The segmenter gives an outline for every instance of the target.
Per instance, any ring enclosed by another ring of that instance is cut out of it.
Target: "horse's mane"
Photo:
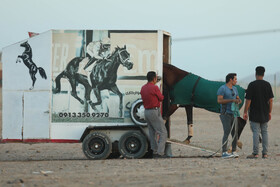
[[[185,71],[180,69],[175,66],[171,65],[172,64],[163,63],[163,79],[165,84],[168,88],[169,89],[175,85],[175,84],[181,80],[187,75],[188,75],[188,72]]]
[[[121,48],[117,46],[116,48],[115,46],[115,49],[112,54],[107,58],[109,58],[113,57],[117,51],[121,49]]]
[[[172,70],[176,70],[179,71],[177,70],[182,71],[187,73],[189,73],[171,64],[163,63],[163,66],[165,66],[169,69]]]
[[[177,69],[178,69],[178,68],[172,65],[167,63],[163,63],[163,65],[167,66],[168,68]]]
[[[112,57],[120,48],[119,47],[115,47],[115,49],[111,55]]]
[[[118,51],[122,49],[125,49],[120,47],[116,46],[118,47],[115,47],[115,49],[112,54],[113,55]]]

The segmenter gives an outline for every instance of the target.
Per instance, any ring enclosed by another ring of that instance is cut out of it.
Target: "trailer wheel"
[[[142,99],[139,99],[137,100],[132,104],[130,113],[132,121],[136,124],[138,125],[142,125],[146,126],[147,124],[147,122],[145,120],[144,111],[145,111]]]
[[[126,133],[120,138],[118,146],[120,152],[123,157],[131,159],[135,158],[141,158],[146,154],[148,146],[148,143],[146,137],[141,133],[137,131],[130,131]]]
[[[82,145],[83,151],[87,158],[92,159],[98,160],[99,159],[106,159],[110,154],[112,150],[112,144],[110,140],[106,134],[99,132],[95,132],[88,134],[85,138]]]

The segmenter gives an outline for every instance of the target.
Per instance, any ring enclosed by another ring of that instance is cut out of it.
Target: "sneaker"
[[[247,158],[248,159],[257,159],[258,158],[258,154],[250,154],[252,155],[248,155]]]
[[[262,157],[263,159],[267,159],[268,157],[268,155],[267,154],[263,154]]]
[[[226,159],[227,158],[233,158],[235,156],[232,154],[227,153],[229,152],[223,152],[222,154],[222,158]]]
[[[235,157],[233,158],[238,158],[240,156],[236,153],[238,152],[234,152],[231,154]]]

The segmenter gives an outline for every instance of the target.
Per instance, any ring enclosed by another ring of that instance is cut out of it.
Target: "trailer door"
[[[23,98],[23,94],[22,92],[8,91],[4,90],[3,93],[3,110],[2,114],[3,118],[2,135],[2,139],[9,140],[21,141],[22,139],[23,116],[23,104],[22,102]]]
[[[23,139],[49,139],[49,98],[50,100],[49,92],[45,91],[34,91],[30,92],[24,92],[24,109],[23,113],[24,113],[23,134]]]

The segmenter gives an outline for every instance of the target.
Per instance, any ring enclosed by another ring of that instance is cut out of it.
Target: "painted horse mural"
[[[124,48],[117,47],[110,57],[106,59],[94,60],[90,59],[83,69],[85,69],[95,62],[92,70],[90,74],[90,80],[88,80],[88,77],[79,73],[78,72],[80,63],[86,58],[82,57],[76,57],[71,60],[67,65],[64,71],[61,72],[55,79],[56,86],[53,90],[54,94],[61,92],[61,84],[60,82],[61,78],[67,78],[70,83],[72,91],[71,90],[71,95],[76,99],[82,104],[84,104],[84,100],[79,97],[77,93],[76,88],[78,84],[82,84],[85,88],[85,99],[88,104],[93,108],[91,109],[97,110],[95,106],[101,105],[102,101],[100,92],[105,89],[109,90],[118,95],[120,99],[119,108],[119,117],[122,117],[123,99],[123,95],[119,90],[116,84],[117,78],[117,72],[119,65],[123,65],[125,67],[129,70],[133,68],[133,64],[130,60],[130,55],[127,51],[125,45]],[[92,102],[90,98],[91,90],[93,90],[94,94],[97,99],[97,102]]]
[[[116,46],[115,50],[110,57],[102,60],[98,60],[93,67],[93,68],[90,74],[90,79],[93,92],[97,99],[97,102],[95,102],[89,101],[89,103],[93,109],[97,109],[96,108],[95,106],[100,105],[102,102],[101,96],[100,94],[101,90],[105,90],[106,89],[118,95],[120,100],[119,105],[119,117],[122,117],[123,101],[123,95],[119,90],[116,84],[117,78],[117,72],[120,65],[122,65],[128,69],[129,70],[133,68],[133,64],[130,60],[130,55],[127,51],[125,45],[123,48],[117,47]],[[87,65],[86,65],[84,69],[91,65],[94,61],[89,61]]]
[[[67,78],[71,86],[72,92],[71,90],[71,95],[76,99],[82,104],[84,104],[84,99],[83,99],[82,99],[78,96],[76,88],[79,85],[77,84],[82,84],[85,88],[85,94],[84,98],[87,100],[85,101],[90,101],[91,85],[89,84],[87,76],[86,76],[82,74],[78,73],[80,63],[86,58],[83,57],[75,57],[68,63],[64,71],[63,71],[55,78],[56,88],[53,89],[53,93],[55,94],[60,92],[61,90],[61,78]]]
[[[221,85],[225,84],[225,82],[211,81],[202,78],[196,75],[180,69],[174,66],[169,64],[163,63],[163,78],[164,90],[168,92],[170,97],[171,103],[167,113],[162,116],[167,119],[170,116],[180,107],[184,107],[187,115],[188,132],[188,136],[184,142],[188,144],[193,135],[193,107],[203,108],[209,111],[219,113],[220,111],[220,104],[217,103],[217,91]],[[238,116],[238,140],[246,123],[247,122]],[[245,89],[239,86],[236,86],[238,90],[240,99],[243,101],[239,106],[240,109],[244,103]]]
[[[22,55],[19,55],[17,60],[16,63],[18,62],[22,62],[18,59],[22,59],[23,62],[29,70],[29,73],[32,80],[32,87],[30,87],[30,89],[31,91],[34,87],[36,80],[36,73],[37,73],[39,69],[39,72],[40,74],[43,79],[47,79],[47,76],[44,69],[41,67],[37,67],[35,63],[33,62],[32,57],[32,49],[30,45],[29,46],[28,41],[25,42],[19,45],[25,48],[24,53],[23,51]]]

